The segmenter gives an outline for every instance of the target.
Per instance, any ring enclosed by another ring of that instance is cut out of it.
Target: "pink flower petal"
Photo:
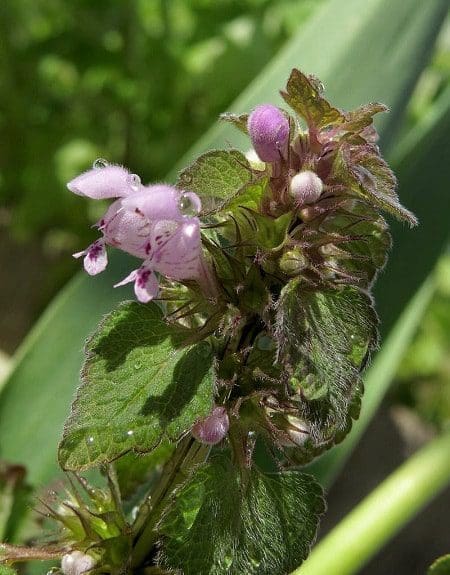
[[[155,269],[161,273],[173,279],[195,279],[199,273],[199,269],[201,256],[201,245],[200,226],[197,218],[191,218],[181,225],[176,232],[168,240],[155,255],[153,259]]]
[[[78,258],[84,256],[84,268],[89,275],[96,275],[102,272],[106,267],[108,262],[106,248],[103,240],[97,240],[84,251],[73,254],[73,257]]]
[[[128,196],[123,202],[123,207],[131,211],[138,210],[147,217],[150,221],[167,220],[179,220],[182,216],[179,209],[180,192],[175,187],[160,184],[146,187]]]
[[[122,286],[133,281],[135,282],[134,289],[137,298],[140,302],[145,303],[149,302],[157,296],[159,291],[159,283],[153,270],[147,265],[145,264],[137,270],[132,271],[125,279],[115,285],[114,287]]]
[[[134,187],[131,183],[129,171],[123,167],[118,165],[110,165],[100,168],[94,168],[85,172],[72,180],[67,185],[68,189],[72,192],[78,195],[85,196],[95,199],[116,198],[126,196],[133,192]]]
[[[151,225],[148,219],[139,211],[131,211],[123,207],[123,200],[121,198],[112,204],[100,222],[105,239],[108,244],[121,249],[135,256],[143,259],[147,259],[150,252],[150,240]]]

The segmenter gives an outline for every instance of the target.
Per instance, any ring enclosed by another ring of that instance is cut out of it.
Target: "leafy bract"
[[[218,575],[224,573],[232,575],[284,575],[304,560],[315,537],[319,516],[324,510],[321,488],[311,476],[296,471],[268,475],[261,473],[257,469],[238,471],[224,455],[218,453],[188,481],[176,494],[172,505],[164,517],[159,527],[162,537],[162,564],[170,569],[182,570],[185,575]]]
[[[221,200],[227,200],[239,192],[244,186],[250,182],[252,177],[249,163],[243,154],[237,150],[213,150],[202,155],[194,162],[189,166],[180,172],[177,184],[178,188],[187,189],[196,193],[201,197],[206,197],[215,198]]]
[[[418,223],[417,217],[401,205],[396,191],[397,183],[395,176],[387,164],[380,156],[375,146],[369,143],[363,146],[353,147],[344,145],[338,152],[333,167],[333,173],[348,185],[352,192],[363,198],[375,207],[381,208],[399,219],[406,221],[412,226]]]
[[[345,121],[345,117],[341,111],[331,105],[326,99],[322,97],[319,84],[313,77],[308,77],[297,69],[293,69],[287,83],[286,92],[282,91],[281,94],[284,99],[299,116],[305,120],[310,130],[314,131],[328,126],[335,126],[341,124]]]
[[[282,290],[277,315],[277,334],[280,346],[279,353],[288,366],[292,400],[297,407],[299,417],[306,421],[310,430],[310,437],[299,452],[300,459],[306,459],[343,438],[350,428],[352,418],[357,417],[362,386],[360,374],[377,342],[377,319],[370,296],[365,292],[353,286],[344,286],[314,290],[304,286],[300,279],[294,279]]]
[[[220,119],[224,121],[228,122],[232,124],[242,132],[246,135],[248,133],[247,126],[248,118],[249,114],[242,114],[224,113],[220,115]]]
[[[373,283],[378,271],[384,267],[391,244],[391,239],[386,221],[373,209],[362,202],[351,200],[343,202],[341,208],[325,216],[320,225],[320,232],[329,232],[328,242],[322,245],[321,251],[330,270],[338,269],[343,276],[353,279],[358,286],[368,288]]]
[[[208,414],[211,410],[214,387],[211,348],[206,342],[184,347],[180,347],[187,334],[164,321],[162,312],[156,304],[144,305],[127,301],[108,315],[88,342],[86,348],[87,357],[82,372],[82,382],[65,427],[58,457],[63,468],[75,470],[110,461],[129,451],[148,452],[155,448],[164,438],[175,439],[188,430],[197,419]]]

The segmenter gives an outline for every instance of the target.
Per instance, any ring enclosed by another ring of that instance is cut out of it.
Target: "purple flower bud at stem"
[[[280,109],[270,104],[266,104],[257,107],[249,116],[247,125],[252,144],[259,158],[264,162],[274,162],[279,161],[288,139],[289,135],[289,123],[287,119]]]
[[[209,416],[197,422],[193,427],[191,431],[195,439],[202,443],[213,445],[219,443],[227,435],[229,428],[229,419],[225,407],[216,407]]]
[[[290,183],[290,193],[298,207],[313,203],[317,201],[322,193],[323,189],[323,182],[314,172],[307,170],[300,172],[293,177]]]
[[[63,556],[61,562],[61,569],[64,575],[80,575],[84,573],[87,573],[94,568],[96,562],[92,556],[83,553],[77,550]]]

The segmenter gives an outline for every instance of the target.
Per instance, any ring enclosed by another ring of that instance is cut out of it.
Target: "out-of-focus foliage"
[[[0,4],[0,191],[3,220],[9,223],[16,237],[30,239],[40,235],[52,249],[67,250],[83,245],[87,238],[80,237],[88,222],[93,223],[98,215],[87,210],[98,209],[65,192],[65,182],[78,172],[88,167],[97,155],[125,164],[149,181],[160,179],[212,121],[264,66],[283,43],[323,0],[132,0],[125,2],[99,0],[95,2],[52,0],[4,0]]]
[[[435,271],[435,279],[436,287],[435,294],[418,331],[403,361],[397,376],[397,382],[391,394],[391,400],[395,403],[400,403],[414,410],[425,421],[440,429],[449,424],[450,420],[450,253],[446,253],[439,261]],[[427,116],[432,115],[437,101],[450,85],[450,17],[448,17],[438,38],[433,57],[420,79],[408,107],[406,128],[411,129]],[[408,136],[404,139],[408,146]]]
[[[424,420],[440,429],[450,423],[450,253],[442,258],[437,267],[435,274],[437,287],[435,295],[427,311],[416,336],[407,353],[398,374],[398,382],[392,393],[392,399],[414,409]]]

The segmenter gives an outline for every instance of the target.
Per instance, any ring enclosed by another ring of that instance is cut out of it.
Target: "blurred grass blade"
[[[427,60],[447,6],[446,0],[365,0],[330,0],[323,7],[229,109],[236,112],[247,110],[259,102],[280,102],[277,92],[284,84],[293,66],[320,77],[327,87],[327,94],[335,104],[346,108],[378,99],[392,106],[392,112],[383,119],[379,125],[385,145],[391,139],[417,77]],[[108,273],[96,278],[76,278],[51,306],[22,347],[14,370],[0,395],[0,456],[13,461],[26,463],[29,470],[31,482],[47,482],[56,471],[56,445],[77,383],[81,362],[83,341],[104,313],[125,296],[123,292],[112,290],[112,283],[123,275],[124,259],[113,256]],[[223,124],[209,132],[182,161],[183,165],[206,148],[212,146],[226,147],[228,143],[246,149],[249,145],[235,129]],[[400,301],[394,306],[386,305],[392,294],[383,290],[380,295],[388,324],[392,323],[401,312]],[[429,262],[416,261],[417,274],[409,287],[415,289],[424,275],[423,268],[429,268]],[[415,234],[408,232],[407,241]]]
[[[411,519],[450,483],[450,429],[441,436],[436,438],[409,459],[374,490],[343,519],[313,550],[310,556],[302,566],[291,575],[350,575],[359,572],[365,563]]]

